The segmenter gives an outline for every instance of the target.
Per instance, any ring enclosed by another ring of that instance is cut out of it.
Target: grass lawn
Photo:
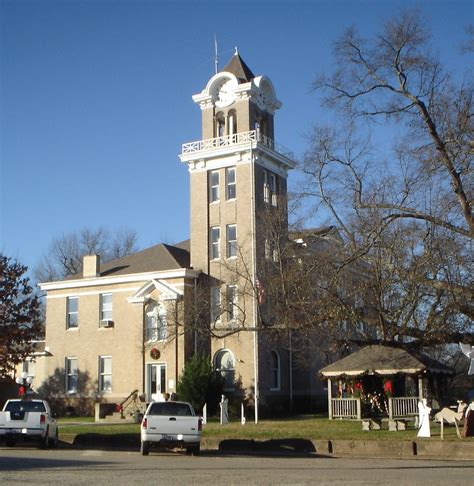
[[[386,430],[364,432],[360,422],[356,421],[336,420],[328,420],[327,418],[310,416],[301,416],[277,420],[262,420],[257,424],[249,421],[243,426],[237,421],[221,426],[217,420],[210,420],[203,428],[203,437],[207,438],[268,440],[273,439],[310,439],[333,440],[339,439],[354,440],[416,440],[417,430],[412,428],[405,431],[390,432]],[[105,435],[124,434],[137,435],[140,431],[140,424],[89,424],[93,419],[84,420],[84,424],[76,425],[67,425],[67,422],[79,422],[79,420],[69,418],[59,420],[60,434],[101,434]],[[455,427],[444,426],[444,440],[459,440],[456,433]],[[431,423],[431,431],[433,439],[440,439],[440,425]],[[474,441],[474,437],[463,440]]]

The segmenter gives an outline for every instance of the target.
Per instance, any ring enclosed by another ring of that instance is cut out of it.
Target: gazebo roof
[[[425,355],[407,351],[403,349],[391,346],[383,345],[369,345],[353,353],[348,356],[329,365],[320,370],[321,375],[326,378],[336,377],[341,375],[354,376],[369,374],[373,374],[390,375],[398,373],[413,374],[421,374],[426,372],[451,374],[452,370],[446,366]]]

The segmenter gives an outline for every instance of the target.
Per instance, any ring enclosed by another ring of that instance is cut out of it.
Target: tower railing
[[[182,155],[217,149],[228,146],[244,144],[255,142],[260,143],[283,156],[291,160],[294,160],[294,153],[264,134],[262,134],[257,130],[251,130],[253,131],[244,132],[202,140],[186,143],[182,145]]]

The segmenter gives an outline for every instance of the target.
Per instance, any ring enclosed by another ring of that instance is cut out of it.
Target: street
[[[254,484],[271,485],[318,484],[421,484],[439,485],[471,484],[474,473],[474,463],[467,461],[442,461],[418,459],[403,460],[399,459],[373,459],[313,457],[288,457],[226,456],[205,452],[199,457],[188,456],[182,453],[152,453],[147,458],[136,452],[112,452],[108,451],[60,449],[56,450],[39,450],[32,447],[5,448],[0,447],[0,484],[100,484],[195,484],[237,484],[241,485]]]

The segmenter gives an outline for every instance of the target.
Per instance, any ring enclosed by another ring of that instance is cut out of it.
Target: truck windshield
[[[6,406],[4,411],[11,412],[46,412],[45,407],[43,403],[39,401],[32,402],[26,401],[16,401],[14,402],[9,402]]]
[[[171,402],[158,402],[152,404],[150,409],[148,413],[149,415],[172,416],[194,416],[193,412],[189,405],[185,403]]]

